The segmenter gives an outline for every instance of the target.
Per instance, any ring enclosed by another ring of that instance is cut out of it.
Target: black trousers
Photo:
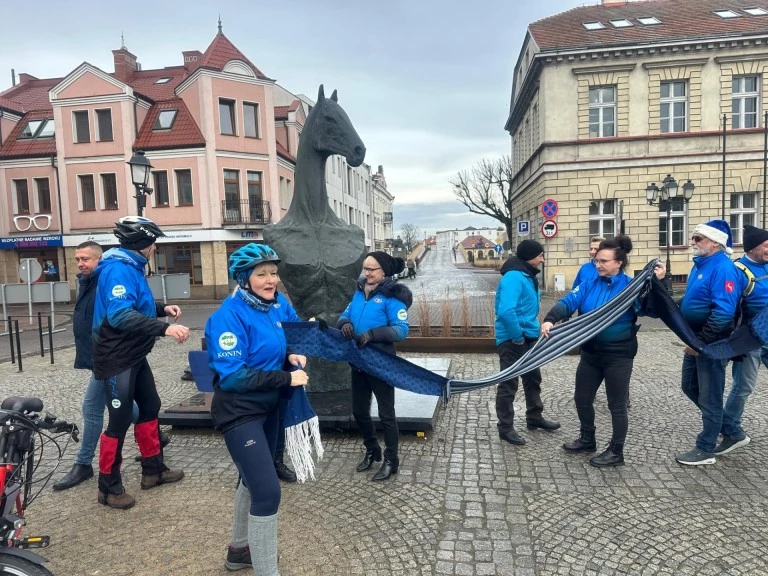
[[[496,409],[498,421],[497,425],[501,433],[513,429],[514,419],[514,400],[518,389],[519,381],[518,376],[499,383],[496,393]],[[526,421],[533,421],[542,418],[543,405],[541,398],[541,373],[539,369],[521,375],[526,403]],[[536,340],[528,339],[522,344],[515,344],[511,341],[505,341],[497,347],[500,361],[500,367],[502,371],[512,365],[518,360],[532,347]]]
[[[378,412],[384,431],[385,448],[384,457],[391,461],[397,461],[399,434],[395,412],[395,389],[384,381],[364,372],[352,368],[352,409],[355,420],[362,433],[365,446],[367,450],[373,450],[378,447],[376,432],[371,416],[372,395],[376,396],[378,407]]]
[[[612,421],[612,442],[623,445],[627,434],[628,425],[627,401],[629,393],[629,387],[633,366],[633,359],[622,357],[587,353],[582,350],[581,359],[576,372],[576,378],[574,398],[582,431],[592,432],[595,428],[594,400],[601,383],[605,381],[606,394]]]

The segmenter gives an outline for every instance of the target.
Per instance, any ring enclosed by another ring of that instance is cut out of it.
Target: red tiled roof
[[[53,118],[53,112],[50,110],[36,111],[27,113],[22,118],[14,127],[0,148],[0,158],[6,159],[15,158],[49,156],[56,153],[56,143],[54,137],[44,138],[27,139],[17,140],[18,136],[26,126],[30,120],[34,120],[48,118]]]
[[[290,153],[280,142],[276,142],[276,151],[278,155],[291,162],[295,164],[297,159],[292,155]]]
[[[13,100],[4,97],[0,97],[0,108],[19,113],[23,113],[24,109],[21,104]]]
[[[134,72],[129,83],[134,89],[138,93],[155,101],[168,100],[176,97],[175,93],[175,89],[188,75],[187,70],[182,66],[161,69],[141,71]],[[156,84],[156,80],[167,77],[171,78],[169,81],[161,84]]]
[[[151,150],[205,146],[205,140],[189,110],[180,98],[155,103],[150,109],[141,127],[134,145],[134,149]],[[178,109],[177,115],[170,130],[152,130],[158,116],[162,110],[170,109]]]
[[[300,100],[295,100],[288,106],[274,106],[274,112],[275,120],[287,120],[290,112],[294,112],[299,108],[300,104]]]
[[[645,44],[673,40],[737,36],[768,32],[768,16],[751,16],[741,9],[759,6],[768,8],[763,0],[646,0],[637,2],[622,2],[578,7],[532,23],[529,27],[530,33],[538,46],[544,51],[619,45]],[[713,11],[730,9],[741,15],[737,18],[720,18]],[[662,24],[642,26],[636,18],[655,16]],[[628,19],[634,25],[624,28],[614,28],[608,20]],[[588,30],[582,25],[587,22],[601,22],[605,28],[597,30]]]
[[[466,238],[460,242],[461,246],[467,249],[472,249],[477,248],[476,244],[481,241],[482,245],[482,248],[494,248],[495,244],[483,236],[481,235],[471,235]]]
[[[220,32],[216,36],[205,52],[202,59],[198,61],[197,67],[204,67],[216,70],[222,70],[227,62],[231,60],[240,60],[248,64],[258,78],[269,80],[253,63],[234,46],[224,34]]]
[[[24,112],[32,110],[50,110],[51,106],[48,93],[51,88],[60,82],[63,78],[51,78],[53,79],[32,80],[24,84],[19,84],[0,93],[0,97],[13,101],[22,107]]]

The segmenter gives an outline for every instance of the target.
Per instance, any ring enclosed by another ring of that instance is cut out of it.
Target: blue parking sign
[[[517,229],[518,235],[523,236],[530,234],[530,221],[526,220],[521,220],[517,222]]]

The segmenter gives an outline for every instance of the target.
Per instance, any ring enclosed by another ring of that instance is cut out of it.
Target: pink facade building
[[[116,243],[111,231],[117,218],[138,212],[128,162],[135,150],[144,150],[153,167],[149,185],[153,190],[143,214],[157,222],[169,236],[159,242],[154,269],[161,273],[190,273],[193,298],[221,298],[227,290],[226,256],[242,244],[260,238],[264,225],[279,220],[291,202],[296,153],[306,110],[298,98],[289,106],[274,105],[275,90],[281,90],[220,32],[204,52],[183,51],[178,65],[156,70],[142,70],[136,58],[124,46],[114,52],[114,72],[106,72],[85,62],[62,78],[40,79],[21,73],[18,84],[0,94],[0,283],[18,282],[17,269],[20,258],[38,258],[45,269],[50,260],[62,280],[67,279],[74,288],[74,247],[89,238],[107,246]]]

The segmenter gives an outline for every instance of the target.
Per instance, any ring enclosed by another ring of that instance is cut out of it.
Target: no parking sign
[[[555,217],[558,213],[558,203],[554,199],[548,198],[542,203],[541,210],[542,213],[545,218],[551,218]]]

